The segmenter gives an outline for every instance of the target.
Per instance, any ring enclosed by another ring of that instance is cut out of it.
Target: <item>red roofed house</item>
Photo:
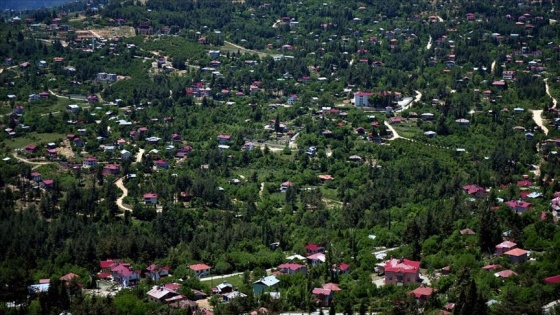
[[[307,244],[305,247],[307,257],[308,256],[318,253],[325,253],[325,248],[321,246],[314,244]]]
[[[528,256],[528,251],[519,248],[515,248],[513,249],[508,251],[504,253],[504,254],[509,256],[512,263],[522,263],[526,261]]]
[[[301,273],[306,274],[307,272],[307,267],[304,265],[299,264],[295,263],[286,263],[278,266],[278,268],[281,274],[287,274],[289,275],[297,273]]]
[[[94,157],[87,157],[87,158],[83,160],[83,162],[82,166],[84,167],[88,167],[93,168],[97,167],[98,159]]]
[[[129,263],[121,263],[111,268],[112,277],[114,281],[120,284],[124,287],[128,287],[128,286],[136,284],[140,279],[140,271],[133,270]]]
[[[167,161],[163,160],[158,160],[154,162],[155,166],[159,169],[168,169],[169,167],[169,163]]]
[[[483,187],[476,185],[465,185],[467,186],[463,186],[463,190],[468,194],[476,198],[480,199],[484,199],[486,196],[486,191]]]
[[[520,200],[514,201],[516,200],[512,200],[504,203],[517,213],[523,213],[529,210],[532,206],[532,204],[528,202]]]
[[[40,182],[42,179],[41,173],[36,172],[32,172],[31,175],[32,180],[36,182]]]
[[[502,270],[504,271],[496,272],[494,275],[497,277],[503,278],[507,278],[513,275],[517,275],[518,274],[511,270]]]
[[[231,138],[231,135],[225,134],[221,134],[217,136],[217,138],[220,144],[225,144],[229,142]]]
[[[319,306],[328,307],[333,297],[333,291],[329,289],[319,288],[314,288],[312,292],[316,299],[316,302]]]
[[[109,272],[113,266],[114,267],[116,266],[121,262],[112,259],[108,259],[104,261],[100,261],[100,267],[102,272]]]
[[[341,263],[339,264],[334,264],[333,267],[333,271],[340,275],[341,274],[346,274],[348,273],[350,269],[350,265],[345,263]]]
[[[37,152],[38,148],[36,145],[30,144],[25,147],[25,152],[28,153],[33,154]]]
[[[324,183],[328,181],[330,181],[334,180],[334,177],[330,175],[326,174],[322,175],[318,175],[318,178]]]
[[[430,287],[419,287],[412,291],[408,292],[409,295],[414,295],[416,299],[423,300],[421,301],[426,301],[430,299],[431,296],[435,291],[436,290]]]
[[[489,264],[491,265],[487,265],[481,268],[484,270],[495,270],[501,268],[502,268],[502,266],[498,264]]]
[[[368,106],[370,105],[368,99],[372,94],[373,93],[367,92],[363,92],[359,91],[359,92],[354,93],[354,105],[359,107],[364,106]]]
[[[69,273],[65,275],[61,277],[60,276],[60,280],[65,282],[69,282],[76,278],[80,278],[79,276],[73,273]]]
[[[205,264],[197,264],[189,266],[190,269],[194,271],[199,278],[210,275],[211,269],[211,267]]]
[[[417,283],[419,279],[420,267],[420,262],[400,258],[402,259],[391,259],[385,263],[385,284],[406,285],[412,283]]]
[[[555,275],[557,276],[553,276],[545,278],[544,281],[549,284],[556,284],[560,283],[560,275]]]
[[[120,171],[120,166],[115,164],[109,164],[103,167],[103,175],[118,175]]]
[[[282,192],[286,192],[288,189],[288,188],[293,186],[293,183],[289,181],[288,181],[281,183],[280,191]]]
[[[40,186],[44,189],[49,189],[53,188],[54,182],[54,180],[50,179],[44,179],[40,184]]]
[[[322,287],[324,289],[328,289],[334,292],[336,292],[341,291],[341,290],[338,284],[334,283],[325,283],[327,284],[323,284]]]
[[[143,199],[145,204],[157,204],[158,198],[157,194],[153,193],[147,193],[143,195]]]
[[[516,248],[516,243],[509,241],[505,241],[497,245],[496,246],[496,255],[501,255],[510,250]]]
[[[463,235],[474,235],[476,234],[473,230],[469,228],[465,228],[465,229],[460,230],[460,234]]]

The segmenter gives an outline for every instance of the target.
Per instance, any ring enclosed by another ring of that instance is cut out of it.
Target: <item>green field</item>
[[[5,140],[5,145],[10,149],[24,148],[27,144],[34,144],[38,145],[42,143],[55,142],[61,139],[65,136],[64,134],[54,133],[30,133],[23,136],[14,138],[13,139]]]

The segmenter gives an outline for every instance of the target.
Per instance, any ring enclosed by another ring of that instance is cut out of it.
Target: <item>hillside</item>
[[[506,4],[496,1],[447,2],[429,1],[225,1],[148,0],[140,1],[76,3],[63,8],[3,13],[0,28],[0,158],[0,302],[0,312],[7,314],[161,314],[284,314],[293,313],[366,314],[551,314],[560,295],[558,208],[560,204],[559,116],[556,102],[560,92],[558,30],[555,3],[546,1]]]

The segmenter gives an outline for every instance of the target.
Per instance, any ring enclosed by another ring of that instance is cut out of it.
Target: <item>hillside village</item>
[[[416,2],[228,1],[127,1],[120,3],[92,0],[47,9],[2,12],[0,53],[0,200],[0,246],[3,250],[0,279],[0,312],[7,314],[85,313],[112,314],[302,314],[554,314],[559,311],[560,281],[558,212],[560,208],[560,144],[558,27],[554,2],[520,2],[506,6],[497,2]]]

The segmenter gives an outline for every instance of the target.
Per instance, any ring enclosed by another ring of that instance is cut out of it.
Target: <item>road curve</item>
[[[126,187],[124,186],[123,181],[124,177],[120,177],[115,183],[118,188],[122,191],[122,194],[116,201],[117,206],[121,209],[125,211],[132,211],[132,208],[125,206],[123,203],[124,198],[128,196],[128,191]]]

